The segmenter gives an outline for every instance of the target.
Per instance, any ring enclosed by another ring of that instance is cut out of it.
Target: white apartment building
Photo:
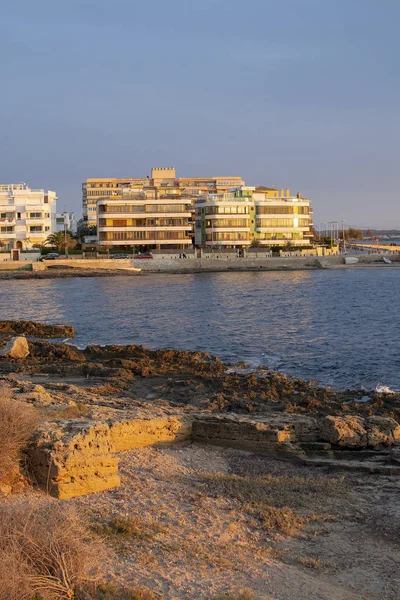
[[[65,229],[75,235],[77,228],[75,218],[75,214],[72,212],[65,212],[61,213],[56,213],[56,232],[65,232]]]
[[[0,249],[8,251],[14,249],[30,249],[36,244],[43,244],[49,234],[56,231],[56,192],[52,191],[46,192],[42,189],[32,189],[24,183],[18,184],[0,184]]]

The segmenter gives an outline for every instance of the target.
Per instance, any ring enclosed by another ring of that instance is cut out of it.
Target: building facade
[[[180,195],[194,198],[200,194],[224,192],[230,188],[244,185],[242,178],[238,176],[226,177],[218,176],[199,178],[177,178],[175,167],[164,167],[160,168],[152,168],[150,177],[140,178],[89,178],[82,185],[82,201],[83,217],[89,226],[96,225],[97,218],[96,209],[98,200],[118,196],[123,192],[141,189],[147,194],[153,193],[155,197],[160,198],[166,195]]]
[[[97,226],[98,244],[109,248],[118,246],[142,249],[185,249],[192,245],[191,199],[179,194],[172,194],[164,195],[158,198],[154,187],[146,190],[141,187],[121,190],[119,195],[114,195],[107,198],[99,199],[97,203]]]
[[[76,233],[77,229],[75,218],[75,214],[72,212],[65,212],[61,213],[56,213],[56,232],[65,232],[65,230],[74,234]]]
[[[42,245],[48,236],[56,230],[56,203],[57,197],[54,191],[46,192],[42,189],[31,189],[24,183],[17,184],[0,184],[0,241],[3,249],[7,250],[18,249],[29,249],[36,245]]]
[[[267,247],[312,247],[310,242],[312,222],[311,201],[303,198],[299,195],[291,196],[289,190],[277,190],[273,188],[242,186],[224,193],[200,195],[195,202],[195,242],[197,246],[206,247],[244,248],[256,245]]]

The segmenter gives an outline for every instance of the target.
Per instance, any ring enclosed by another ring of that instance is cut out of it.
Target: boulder
[[[365,425],[367,430],[368,446],[373,447],[381,445],[392,445],[400,442],[400,424],[392,418],[379,416],[372,416],[365,419]]]
[[[320,432],[320,439],[335,445],[347,448],[363,448],[367,447],[368,440],[367,436],[367,432],[364,419],[354,416],[349,416],[343,417],[330,415],[324,418],[321,425]]]
[[[26,338],[22,336],[18,336],[13,338],[8,342],[4,348],[0,350],[0,356],[11,358],[20,359],[26,358],[29,354],[29,347]]]

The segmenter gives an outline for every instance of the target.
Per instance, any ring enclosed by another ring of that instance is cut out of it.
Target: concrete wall
[[[208,258],[194,258],[182,259],[176,258],[172,255],[166,256],[156,256],[152,259],[61,259],[56,261],[40,262],[16,261],[0,262],[0,270],[7,269],[35,268],[46,268],[50,270],[52,266],[64,266],[76,269],[104,269],[111,270],[137,268],[145,272],[178,272],[235,271],[258,270],[303,269],[344,265],[344,256],[340,255],[317,258],[316,256],[302,257],[251,257],[241,258],[224,254],[215,254]],[[382,255],[374,254],[359,255],[359,266],[377,263],[383,266]],[[400,254],[391,255],[390,259],[395,263],[400,263]]]
[[[39,260],[40,256],[40,252],[20,252],[20,262],[27,262],[25,261],[31,262]],[[9,252],[3,252],[5,253],[0,253],[0,262],[11,261],[11,253]]]

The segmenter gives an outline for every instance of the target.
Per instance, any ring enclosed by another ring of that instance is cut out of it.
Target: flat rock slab
[[[74,337],[75,334],[74,327],[70,325],[57,325],[40,323],[29,321],[18,321],[2,320],[0,323],[0,334],[22,334],[33,337],[46,338],[66,338]]]

